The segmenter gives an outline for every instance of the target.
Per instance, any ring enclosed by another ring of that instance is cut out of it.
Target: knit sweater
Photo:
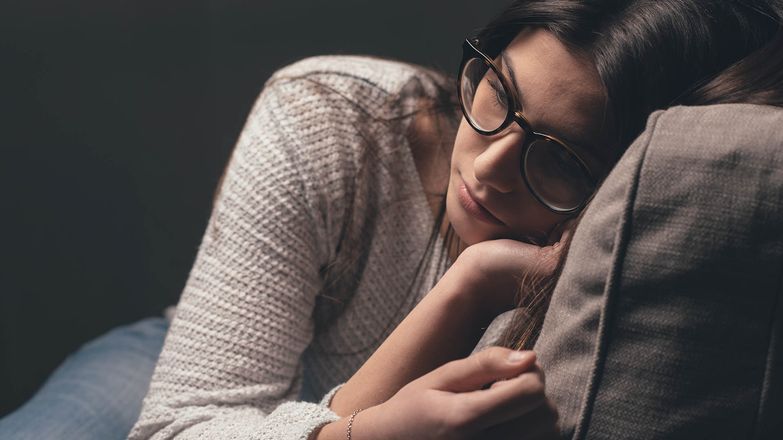
[[[265,86],[249,116],[228,165],[210,220],[169,330],[139,419],[131,432],[130,439],[307,439],[314,429],[339,418],[327,407],[334,392],[354,373],[440,278],[450,264],[437,234],[430,243],[434,223],[405,133],[411,118],[405,116],[422,98],[433,97],[449,85],[443,77],[412,65],[367,57],[329,56],[306,59],[277,71]]]

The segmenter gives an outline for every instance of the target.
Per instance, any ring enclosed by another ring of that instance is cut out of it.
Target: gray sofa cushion
[[[536,350],[547,376],[547,392],[559,407],[564,438],[694,439],[783,438],[783,351],[781,347],[781,275],[783,271],[783,108],[734,104],[703,107],[677,107],[651,115],[646,131],[634,142],[595,196],[574,235],[566,266],[555,290]]]

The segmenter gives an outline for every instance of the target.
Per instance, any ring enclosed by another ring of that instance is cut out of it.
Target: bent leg
[[[54,372],[38,392],[24,405],[0,421],[0,438],[9,440],[56,439],[125,439],[139,415],[143,398],[147,391],[157,358],[161,350],[168,326],[165,318],[148,318],[132,324],[114,329],[86,344],[66,359]]]

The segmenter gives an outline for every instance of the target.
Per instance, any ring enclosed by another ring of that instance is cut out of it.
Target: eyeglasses
[[[523,177],[529,189],[536,199],[552,211],[563,214],[576,213],[584,207],[595,190],[596,182],[584,161],[564,142],[551,135],[534,131],[522,112],[519,101],[494,61],[478,49],[478,39],[466,39],[463,45],[463,55],[458,78],[460,102],[463,114],[471,127],[482,135],[489,136],[502,132],[513,122],[518,123],[525,133],[522,158],[520,166]]]

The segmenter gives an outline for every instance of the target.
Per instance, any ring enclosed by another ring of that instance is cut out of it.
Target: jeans
[[[23,406],[0,420],[0,439],[7,440],[90,439],[125,439],[139,415],[143,398],[147,391],[156,361],[160,352],[168,326],[167,321],[163,317],[145,319],[132,324],[114,329],[86,344],[66,359],[53,373],[38,392]]]

